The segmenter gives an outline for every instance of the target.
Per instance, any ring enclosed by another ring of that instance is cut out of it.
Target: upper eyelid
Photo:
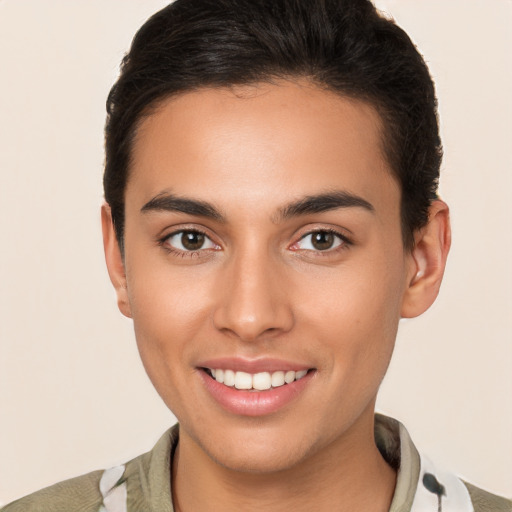
[[[321,232],[328,232],[333,234],[338,237],[342,240],[347,243],[352,243],[352,236],[345,234],[341,228],[337,229],[332,227],[319,227],[317,228],[311,228],[305,231],[298,236],[295,243],[310,235]]]
[[[327,229],[325,228],[321,228],[319,229],[314,229],[306,232],[299,238],[303,238],[306,236],[311,235],[317,233],[322,233],[324,232],[331,233],[340,237],[341,238],[348,238],[347,236],[337,230],[331,228]]]
[[[299,230],[299,234],[295,235],[289,245],[294,245],[306,237],[319,232],[329,232],[340,238],[344,243],[349,245],[353,243],[352,236],[343,233],[344,230],[340,228],[317,226],[319,227],[305,227]],[[210,234],[210,230],[202,226],[193,225],[195,226],[182,226],[173,228],[169,231],[163,230],[163,234],[157,238],[162,242],[164,242],[171,237],[183,232],[196,232],[200,233],[206,237],[212,242],[219,246],[223,245],[217,240],[217,236]]]
[[[330,231],[327,233],[330,233],[339,240],[339,244],[335,247],[323,250],[317,250],[320,252],[328,252],[332,250],[334,250],[340,246],[344,246],[349,245],[351,244],[350,240],[345,237],[342,235],[337,233],[337,232]],[[298,241],[293,244],[295,244],[299,243],[318,232],[310,232],[301,237]],[[311,250],[313,249],[309,249],[307,250]]]
[[[168,227],[161,230],[159,235],[157,235],[157,239],[164,240],[179,233],[188,232],[196,232],[200,233],[213,240],[213,238],[210,232],[207,228],[200,226],[194,225],[196,226],[190,226]]]
[[[197,256],[200,253],[206,253],[219,250],[220,245],[216,242],[206,233],[199,229],[195,228],[191,229],[183,228],[172,231],[158,238],[157,244],[168,252],[185,257]],[[208,247],[196,249],[182,249],[173,245],[168,240],[174,236],[188,232],[194,232],[205,236],[214,247]]]
[[[221,245],[210,235],[206,229],[195,227],[179,227],[181,228],[172,229],[169,231],[163,230],[162,234],[157,236],[157,240],[159,245],[164,245],[170,238],[180,234],[180,233],[195,232],[205,236],[210,242],[217,246]],[[176,252],[177,251],[181,250],[175,248]],[[199,251],[204,249],[198,249]],[[191,250],[186,252],[192,252]]]

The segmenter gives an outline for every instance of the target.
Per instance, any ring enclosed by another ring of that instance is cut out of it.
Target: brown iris
[[[204,244],[205,240],[205,235],[199,232],[185,231],[181,237],[181,242],[184,248],[191,251],[198,250],[202,248]]]
[[[333,233],[326,231],[320,231],[315,233],[312,233],[311,237],[311,242],[313,246],[316,249],[321,251],[330,249],[333,245],[335,240],[335,236]]]

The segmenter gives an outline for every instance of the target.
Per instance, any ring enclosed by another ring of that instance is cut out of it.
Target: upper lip
[[[223,357],[203,361],[197,365],[199,368],[222,369],[224,370],[229,369],[235,371],[241,371],[253,374],[263,372],[288,371],[310,370],[313,366],[299,362],[295,362],[273,358],[265,358],[249,359],[237,357]]]

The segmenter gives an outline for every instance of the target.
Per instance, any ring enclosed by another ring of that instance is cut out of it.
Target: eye
[[[165,243],[174,249],[185,252],[197,251],[207,249],[217,249],[218,245],[213,242],[209,237],[200,231],[190,230],[181,230],[183,231],[176,232],[172,234],[165,239]]]
[[[343,236],[332,231],[326,230],[319,230],[307,234],[300,239],[293,247],[300,250],[325,251],[332,250],[348,242]]]

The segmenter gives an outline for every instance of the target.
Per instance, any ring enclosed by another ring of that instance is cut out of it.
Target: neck
[[[273,473],[254,473],[234,471],[215,462],[184,432],[180,432],[180,439],[173,463],[172,479],[173,499],[176,512],[187,512],[199,510],[206,512],[222,511],[229,512],[242,510],[250,512],[263,510],[267,512],[282,511],[286,507],[298,512],[314,510],[320,512],[331,510],[343,511],[364,510],[370,512],[388,512],[396,482],[396,473],[383,459],[374,442],[373,409],[370,420],[366,419],[366,428],[362,428],[360,419],[342,436],[293,467]]]

